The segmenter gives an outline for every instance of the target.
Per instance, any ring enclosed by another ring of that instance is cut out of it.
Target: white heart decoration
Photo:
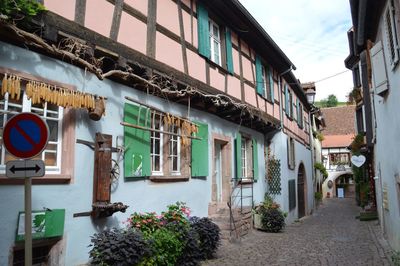
[[[358,155],[360,156],[353,155],[351,158],[351,160],[352,164],[356,166],[356,167],[360,167],[365,163],[366,159],[367,158],[363,155]]]

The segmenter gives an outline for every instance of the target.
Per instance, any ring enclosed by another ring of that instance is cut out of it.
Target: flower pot
[[[256,213],[253,214],[254,228],[261,230],[263,229],[262,226],[261,219],[261,215]]]

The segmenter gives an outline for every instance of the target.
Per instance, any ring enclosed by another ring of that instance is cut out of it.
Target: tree
[[[326,101],[327,108],[328,107],[336,107],[338,105],[338,101],[336,96],[332,94],[330,95],[329,95]]]
[[[334,107],[338,106],[338,101],[336,96],[332,94],[330,95],[326,98],[321,100],[319,104],[319,106],[323,108],[328,107]]]

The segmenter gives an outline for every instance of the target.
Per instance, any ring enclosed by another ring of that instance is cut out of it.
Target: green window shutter
[[[124,126],[124,145],[126,149],[124,157],[124,175],[125,179],[130,179],[148,176],[151,176],[150,155],[150,132],[145,130],[137,129]],[[147,108],[125,103],[124,108],[124,122],[146,127],[151,126],[151,111]]]
[[[226,48],[226,59],[227,69],[230,74],[233,74],[234,72],[233,65],[232,48],[231,33],[230,29],[226,28],[225,36]]]
[[[201,138],[201,140],[192,139],[191,150],[192,155],[191,168],[191,177],[207,177],[209,168],[208,160],[209,156],[208,149],[209,145],[208,144],[208,124],[198,123],[200,122],[195,122],[198,126],[198,130],[197,137]]]
[[[235,140],[235,154],[236,168],[236,172],[235,179],[241,179],[242,177],[242,163],[241,158],[242,160],[241,149],[241,136],[238,132],[236,139]]]
[[[289,97],[289,95],[288,88],[286,84],[285,85],[285,109],[286,115],[288,115],[289,117],[290,113]]]
[[[210,46],[209,25],[208,12],[204,7],[198,0],[197,3],[197,11],[198,33],[198,48],[199,54],[200,54],[207,58],[210,58]]]
[[[271,67],[269,67],[269,78],[270,88],[271,100],[273,104],[274,102],[274,88],[273,75],[273,71]]]
[[[263,80],[262,75],[262,66],[261,59],[257,54],[256,57],[255,63],[256,69],[256,90],[259,95],[265,96]]]
[[[259,176],[258,165],[258,150],[257,143],[256,139],[252,139],[253,153],[253,177],[254,181],[257,181]]]

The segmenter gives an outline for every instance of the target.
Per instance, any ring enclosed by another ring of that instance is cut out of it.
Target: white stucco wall
[[[377,128],[372,130],[375,132],[376,141],[374,149],[375,155],[375,173],[378,178],[376,181],[377,187],[377,197],[378,209],[381,220],[381,224],[392,248],[400,252],[400,179],[396,177],[400,176],[400,166],[399,162],[400,154],[400,140],[399,136],[400,128],[400,119],[399,115],[400,109],[399,101],[400,97],[400,67],[398,63],[394,69],[390,66],[390,62],[387,38],[383,21],[383,17],[381,17],[377,39],[382,41],[385,57],[389,91],[385,97],[379,96],[374,93],[374,88],[372,88],[372,110],[375,110],[376,122]],[[388,204],[388,209],[383,208],[382,203],[383,192],[387,190]],[[398,27],[397,35],[400,31]],[[396,12],[397,20],[399,18]]]
[[[99,231],[112,227],[124,227],[122,223],[133,211],[148,212],[152,211],[161,212],[168,205],[177,201],[184,201],[193,210],[192,215],[201,216],[208,216],[208,205],[211,200],[212,145],[211,140],[211,131],[231,137],[232,143],[238,131],[245,132],[257,139],[259,164],[259,181],[254,184],[254,201],[259,202],[263,200],[266,188],[263,145],[264,147],[264,136],[260,133],[220,119],[216,116],[197,110],[191,111],[191,119],[206,122],[209,126],[209,177],[205,180],[192,179],[187,182],[181,182],[155,183],[148,180],[131,182],[125,182],[122,173],[116,190],[111,193],[111,202],[120,201],[130,206],[125,214],[117,213],[108,218],[96,220],[86,217],[73,218],[74,213],[90,211],[92,202],[94,153],[91,149],[84,145],[75,144],[75,171],[72,183],[63,185],[34,185],[32,191],[32,210],[41,210],[44,206],[51,209],[60,208],[66,209],[64,236],[66,240],[66,265],[74,265],[87,263],[90,240],[90,236]],[[78,111],[76,117],[76,138],[94,142],[95,132],[113,135],[113,146],[117,136],[123,137],[123,127],[119,124],[123,119],[123,106],[125,95],[142,101],[176,115],[186,115],[188,107],[178,104],[168,103],[156,97],[149,96],[136,90],[108,80],[101,81],[91,74],[71,65],[7,44],[0,42],[0,63],[2,67],[14,69],[47,79],[77,86],[80,91],[89,92],[108,97],[106,109],[106,116],[97,122],[90,120],[86,111]],[[0,230],[2,234],[0,245],[0,265],[7,265],[10,250],[14,243],[18,212],[24,210],[24,187],[15,185],[0,186]],[[234,175],[234,164],[232,163],[230,172]],[[230,159],[234,162],[233,151]]]
[[[298,217],[297,186],[297,177],[300,163],[304,163],[305,175],[305,185],[307,188],[307,192],[305,201],[306,209],[306,215],[310,214],[313,211],[314,197],[313,183],[311,169],[313,169],[311,165],[311,151],[295,140],[295,159],[296,165],[294,170],[288,169],[287,154],[287,135],[282,132],[278,132],[272,140],[271,147],[272,154],[276,155],[276,158],[281,160],[281,179],[282,191],[281,195],[277,195],[275,199],[280,205],[283,211],[288,212],[288,215],[285,221],[289,224],[296,220]],[[288,181],[295,178],[296,182],[296,208],[289,212],[289,192]]]

